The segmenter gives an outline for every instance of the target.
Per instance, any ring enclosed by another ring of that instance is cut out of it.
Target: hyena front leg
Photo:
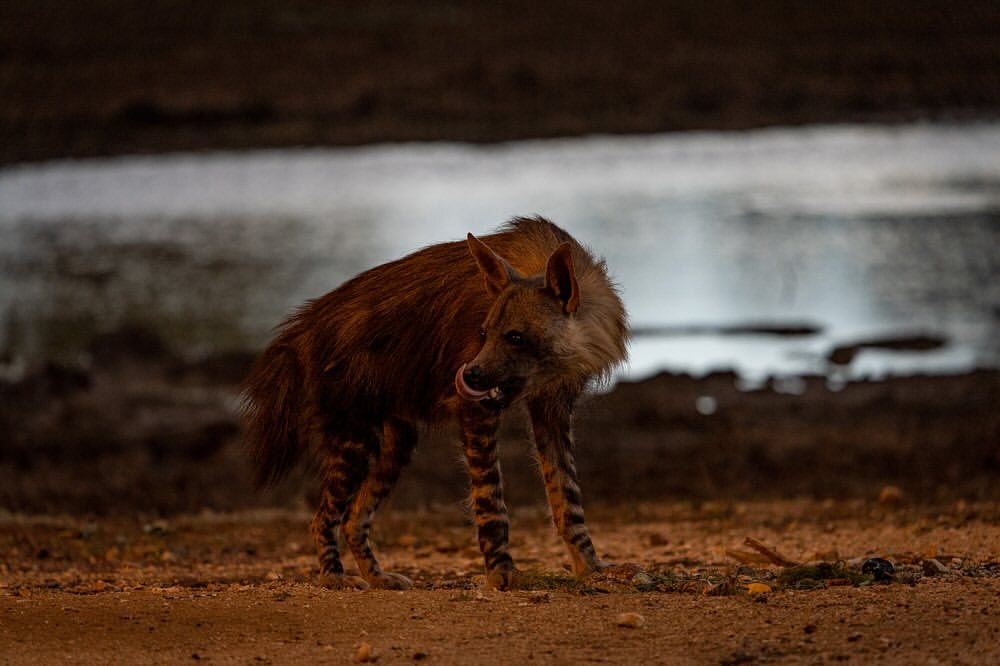
[[[324,463],[324,479],[320,504],[312,522],[311,529],[318,551],[320,567],[320,584],[333,588],[358,587],[367,589],[368,585],[362,578],[345,575],[339,552],[338,540],[341,524],[348,506],[367,473],[369,464],[370,447],[374,445],[374,441],[343,441],[333,448]]]
[[[388,589],[409,589],[413,582],[401,575],[382,571],[370,545],[369,534],[373,516],[380,503],[389,493],[396,482],[402,469],[409,461],[417,440],[417,432],[412,424],[399,420],[391,420],[384,425],[380,449],[375,464],[362,484],[348,510],[344,528],[346,539],[363,577],[372,587]]]
[[[562,404],[536,400],[529,407],[537,452],[555,527],[567,545],[571,557],[574,572],[579,576],[608,566],[598,558],[585,524],[581,493],[576,470],[571,432],[571,419],[572,401]]]
[[[514,571],[514,565],[508,550],[509,519],[504,499],[496,436],[500,417],[475,404],[471,409],[465,410],[459,419],[462,428],[463,448],[471,483],[471,503],[477,528],[479,545],[484,557],[488,583],[497,590],[504,590],[510,587]]]

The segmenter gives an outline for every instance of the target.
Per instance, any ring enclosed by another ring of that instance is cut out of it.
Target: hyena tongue
[[[455,385],[458,395],[464,399],[472,401],[482,400],[488,396],[490,392],[489,390],[477,390],[470,387],[465,381],[463,375],[466,365],[464,363],[457,371],[455,377]]]

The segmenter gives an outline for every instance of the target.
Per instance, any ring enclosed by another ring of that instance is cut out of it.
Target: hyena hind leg
[[[397,480],[403,467],[408,464],[417,441],[417,431],[412,424],[395,418],[384,425],[383,436],[378,456],[347,511],[344,529],[348,545],[365,580],[374,588],[395,589],[409,589],[413,582],[401,575],[383,571],[374,555],[369,537],[373,516],[380,503],[390,492]]]
[[[311,525],[311,530],[318,552],[320,568],[320,584],[335,589],[346,588],[367,588],[368,584],[362,578],[346,575],[341,560],[338,543],[341,524],[351,500],[368,473],[370,448],[374,442],[342,441],[324,463],[324,477],[320,503]]]

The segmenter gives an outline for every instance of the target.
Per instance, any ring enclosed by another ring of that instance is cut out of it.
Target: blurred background
[[[590,500],[617,503],[663,498],[720,499],[755,496],[875,497],[889,484],[913,500],[998,498],[1000,486],[1000,5],[990,3],[845,1],[829,5],[780,1],[472,2],[40,1],[0,5],[0,509],[33,512],[169,512],[301,504],[311,488],[307,475],[258,494],[239,448],[238,385],[254,355],[291,309],[365,269],[435,242],[488,232],[515,214],[549,216],[606,259],[625,299],[635,332],[630,364],[581,408],[577,425],[583,486]],[[394,501],[405,506],[460,502],[465,488],[453,432],[429,432]],[[543,501],[524,424],[515,414],[507,426],[504,463],[511,501]]]

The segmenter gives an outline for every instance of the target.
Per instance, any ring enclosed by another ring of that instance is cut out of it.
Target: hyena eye
[[[485,328],[480,326],[479,330],[479,334],[480,338],[485,340],[486,336],[487,338],[487,333]]]
[[[523,335],[518,331],[512,330],[504,334],[505,340],[512,345],[517,346],[522,346],[525,341]]]

